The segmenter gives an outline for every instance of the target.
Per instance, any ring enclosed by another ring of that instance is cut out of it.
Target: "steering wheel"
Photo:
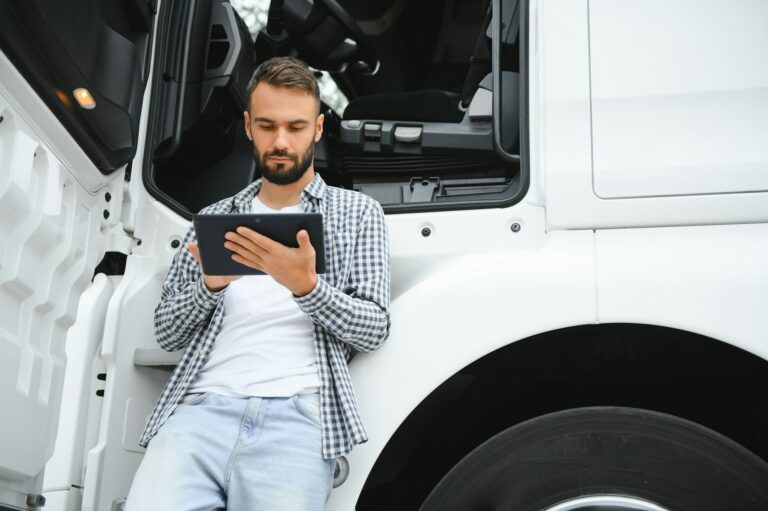
[[[380,62],[375,50],[368,37],[353,18],[334,0],[318,0],[328,11],[334,19],[340,23],[351,37],[353,42],[348,42],[349,38],[345,40],[327,57],[331,58],[348,57],[346,68],[365,75],[374,75],[379,70]]]
[[[313,67],[334,73],[349,71],[361,74],[372,75],[378,71],[380,64],[378,55],[369,38],[355,21],[336,0],[289,0],[285,2],[287,28],[300,57]]]

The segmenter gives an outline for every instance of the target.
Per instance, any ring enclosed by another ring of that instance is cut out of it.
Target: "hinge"
[[[433,177],[428,178],[412,178],[410,182],[410,189],[411,193],[410,200],[406,198],[406,202],[432,202],[435,192],[439,189],[440,183],[439,178]]]
[[[122,222],[118,222],[112,226],[107,235],[105,251],[108,252],[117,252],[129,255],[135,247],[141,244],[141,240],[135,238],[124,230]]]

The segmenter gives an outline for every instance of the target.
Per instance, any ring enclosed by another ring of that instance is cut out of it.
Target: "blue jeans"
[[[234,398],[206,392],[191,401],[179,405],[149,444],[141,464],[135,475],[125,507],[126,511],[168,510],[181,511],[229,510],[234,511],[322,511],[331,491],[335,461],[322,458],[319,410],[319,393],[273,398]]]

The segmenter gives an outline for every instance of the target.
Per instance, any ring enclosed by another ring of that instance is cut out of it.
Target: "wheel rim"
[[[552,507],[547,508],[542,511],[670,511],[666,509],[648,501],[630,497],[607,495],[595,496],[581,497],[562,502]]]

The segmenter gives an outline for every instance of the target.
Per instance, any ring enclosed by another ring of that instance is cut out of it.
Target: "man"
[[[235,195],[205,208],[200,213],[319,212],[323,214],[328,272],[319,275],[314,271],[315,252],[304,229],[297,234],[298,248],[289,248],[243,227],[224,236],[235,261],[267,273],[263,276],[210,276],[202,274],[194,230],[190,227],[181,250],[175,254],[154,316],[157,342],[167,351],[187,347],[154,409],[139,443],[148,449],[133,481],[126,506],[127,511],[164,510],[322,510],[330,494],[336,458],[349,452],[355,444],[367,441],[346,365],[353,350],[371,352],[381,345],[390,332],[388,234],[381,205],[364,194],[328,186],[313,169],[313,147],[323,133],[318,86],[312,72],[299,60],[283,57],[261,63],[248,86],[249,109],[244,113],[246,136],[251,140],[262,177]]]

